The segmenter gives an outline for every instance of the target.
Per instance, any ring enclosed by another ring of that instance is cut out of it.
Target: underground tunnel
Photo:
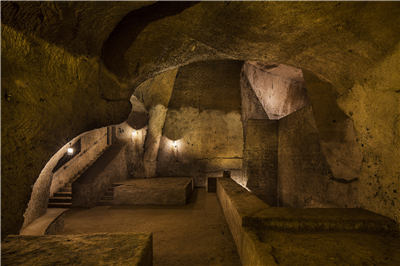
[[[215,197],[215,208],[219,208],[240,265],[290,265],[297,260],[308,266],[311,260],[317,263],[379,264],[396,265],[400,258],[395,250],[399,248],[399,138],[399,64],[400,60],[399,3],[355,2],[110,2],[2,2],[2,262],[12,266],[26,262],[6,255],[25,244],[24,232],[50,212],[54,212],[50,226],[30,243],[75,241],[84,250],[84,240],[70,239],[69,223],[79,210],[121,210],[129,206],[168,205],[174,196],[172,190],[179,186],[185,208],[191,208],[195,198]],[[130,239],[140,239],[146,248],[126,259],[160,263],[158,233],[152,234],[148,235],[132,235]],[[136,245],[121,235],[110,233],[110,237],[98,236],[98,242],[113,245]],[[220,253],[197,265],[229,264]],[[370,256],[357,255],[355,259],[345,248],[347,244],[359,254],[364,248]],[[339,240],[337,249],[331,245]],[[150,195],[158,199],[152,203]]]

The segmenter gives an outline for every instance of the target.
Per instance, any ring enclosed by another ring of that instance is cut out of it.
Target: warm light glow
[[[73,155],[73,148],[68,148],[68,155]]]
[[[177,146],[177,142],[175,141],[173,141],[173,144],[176,149]]]
[[[132,134],[133,136],[136,132],[135,128],[132,132]]]

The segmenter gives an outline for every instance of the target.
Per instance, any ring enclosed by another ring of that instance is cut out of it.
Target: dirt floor
[[[175,265],[200,266],[210,265],[233,266],[241,264],[237,250],[220,205],[216,193],[209,193],[203,188],[195,188],[186,206],[156,206],[152,205],[144,206],[131,205],[109,206],[100,206],[93,208],[72,208],[65,212],[65,228],[58,234],[65,235],[95,233],[145,232],[153,232],[153,266]]]

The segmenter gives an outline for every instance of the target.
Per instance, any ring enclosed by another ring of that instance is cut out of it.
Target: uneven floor
[[[109,206],[100,206],[93,208],[72,208],[65,212],[65,228],[58,234],[65,235],[95,233],[145,232],[153,232],[153,258],[154,266],[174,265],[201,266],[210,265],[233,266],[241,264],[234,241],[230,232],[219,202],[216,193],[207,193],[205,188],[195,188],[186,206],[159,206],[151,205],[145,206],[131,205]]]

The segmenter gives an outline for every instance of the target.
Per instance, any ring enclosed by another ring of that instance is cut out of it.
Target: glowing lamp
[[[132,134],[133,135],[137,132],[135,131],[137,130],[133,129]]]
[[[73,148],[69,147],[71,148],[68,148],[68,152],[67,150],[68,155],[73,155]]]
[[[177,142],[175,141],[173,141],[173,144],[176,149],[177,146]]]

